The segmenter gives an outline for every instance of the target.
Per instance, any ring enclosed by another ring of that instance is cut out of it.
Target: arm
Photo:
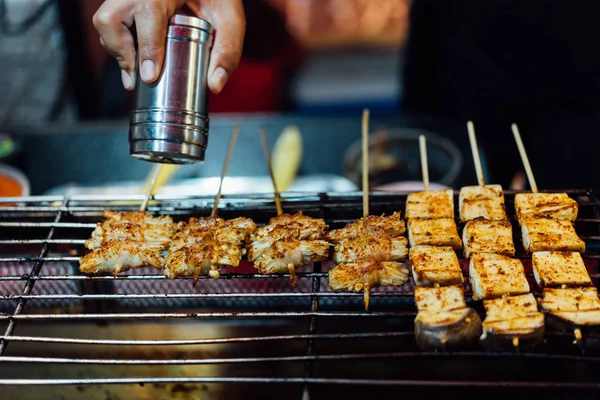
[[[100,35],[101,44],[116,58],[122,70],[122,79],[124,87],[131,91],[135,85],[135,56],[139,57],[140,75],[144,81],[150,83],[156,80],[160,74],[164,59],[165,42],[168,20],[180,7],[184,6],[195,15],[209,21],[215,27],[215,39],[208,72],[208,85],[213,93],[219,93],[238,64],[241,56],[245,30],[245,18],[241,0],[106,0],[94,15],[93,22]],[[131,29],[135,22],[139,51],[137,56]]]

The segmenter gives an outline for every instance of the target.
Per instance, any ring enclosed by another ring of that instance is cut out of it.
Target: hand
[[[94,15],[93,22],[100,35],[100,42],[117,60],[122,70],[122,79],[124,87],[131,91],[135,85],[135,61],[136,53],[133,36],[130,29],[135,22],[138,42],[140,74],[143,80],[148,83],[154,82],[160,74],[165,54],[165,42],[168,20],[179,8],[185,5],[193,14],[210,22],[215,29],[215,38],[208,71],[208,86],[213,93],[219,93],[238,64],[241,56],[245,31],[245,16],[241,0],[106,0]]]

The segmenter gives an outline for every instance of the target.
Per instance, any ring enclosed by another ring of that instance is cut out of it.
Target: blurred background
[[[427,71],[431,63],[444,62],[436,57],[406,64],[407,54],[430,51],[425,40],[408,40],[414,14],[409,0],[246,0],[247,31],[242,62],[221,94],[210,96],[211,130],[205,163],[178,168],[171,183],[180,189],[213,191],[220,171],[229,137],[236,123],[241,123],[241,134],[229,172],[232,177],[257,177],[256,185],[226,184],[225,192],[241,187],[268,191],[267,171],[257,133],[260,126],[266,128],[271,145],[280,151],[292,151],[283,144],[276,146],[282,132],[291,130],[300,135],[302,149],[297,166],[290,167],[294,176],[288,190],[353,190],[359,188],[360,142],[360,120],[363,107],[371,110],[372,187],[390,190],[419,189],[420,171],[416,139],[422,132],[428,136],[431,179],[442,186],[455,187],[475,183],[464,119],[437,113],[405,100],[412,81],[411,70]],[[118,65],[101,46],[91,21],[102,0],[0,0],[0,81],[3,92],[0,98],[0,158],[2,177],[0,195],[10,194],[16,179],[32,194],[110,193],[138,190],[152,165],[129,157],[127,133],[133,94],[122,89]],[[513,180],[520,161],[515,157],[500,183],[519,186],[519,180]],[[512,140],[508,126],[502,128],[508,143]],[[426,86],[421,86],[420,97],[427,97]],[[420,35],[431,42],[430,34]]]

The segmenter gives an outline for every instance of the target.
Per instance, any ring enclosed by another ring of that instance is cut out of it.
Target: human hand
[[[232,72],[239,63],[242,51],[245,31],[245,16],[241,0],[106,0],[93,17],[93,22],[100,36],[101,43],[117,60],[122,70],[122,79],[125,89],[132,90],[135,86],[135,62],[136,52],[131,27],[135,24],[137,34],[140,75],[143,81],[150,83],[155,81],[160,74],[165,56],[165,43],[168,21],[178,8],[184,6],[195,15],[208,21],[215,29],[215,38],[208,71],[208,86],[213,93],[220,93]]]

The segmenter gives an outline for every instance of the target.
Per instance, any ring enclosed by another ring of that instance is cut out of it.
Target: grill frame
[[[196,383],[301,385],[304,396],[315,386],[371,386],[425,388],[558,388],[596,391],[600,389],[600,382],[589,379],[577,380],[567,376],[561,381],[520,378],[487,380],[466,374],[467,379],[422,379],[375,377],[324,376],[314,369],[319,364],[354,361],[357,365],[366,360],[407,360],[426,367],[450,360],[468,361],[475,360],[484,364],[500,360],[508,365],[529,360],[548,364],[573,363],[585,369],[600,366],[600,334],[584,332],[584,339],[576,346],[553,343],[569,343],[572,333],[548,331],[546,338],[550,343],[530,352],[489,352],[478,349],[466,352],[451,353],[421,352],[410,346],[392,351],[344,351],[328,354],[328,343],[348,341],[407,340],[412,337],[412,320],[416,314],[411,286],[378,289],[372,293],[372,312],[361,311],[362,293],[331,293],[327,287],[327,270],[332,265],[317,263],[297,273],[302,290],[259,293],[250,290],[234,293],[217,292],[151,293],[116,293],[115,286],[121,283],[143,283],[167,281],[157,270],[155,274],[129,272],[119,276],[83,276],[75,271],[79,255],[64,255],[71,250],[80,250],[105,209],[125,211],[137,209],[145,196],[74,196],[68,199],[56,195],[18,198],[0,198],[0,287],[7,283],[23,284],[19,293],[1,294],[0,303],[14,303],[14,308],[0,314],[0,322],[7,322],[4,334],[0,336],[0,364],[13,363],[82,365],[140,365],[303,364],[302,372],[293,376],[167,376],[52,378],[0,378],[0,385],[20,385],[189,384]],[[192,321],[301,320],[305,325],[305,333],[189,339],[155,340],[110,340],[14,334],[20,323],[37,322],[43,323],[95,321],[107,324],[146,321],[165,321],[170,324],[174,321]],[[266,356],[189,358],[109,357],[105,358],[47,357],[36,355],[7,355],[10,343],[52,345],[58,344],[146,348],[150,346],[203,346],[253,343],[304,342],[303,354]],[[284,209],[288,212],[302,211],[310,215],[323,218],[334,228],[361,217],[361,194],[307,193],[303,194],[287,194],[282,197]],[[584,258],[597,288],[600,277],[597,266],[600,255],[600,199],[593,190],[569,190],[568,194],[579,200],[581,217],[576,220],[576,228],[588,247]],[[213,199],[209,197],[155,196],[148,206],[148,212],[156,215],[167,214],[178,220],[210,214]],[[276,213],[272,195],[223,196],[220,203],[220,215],[227,218],[243,215],[253,217],[257,223],[265,223]],[[396,328],[384,331],[319,332],[318,326],[328,320],[365,322],[376,320],[397,321]],[[406,194],[373,193],[369,200],[372,214],[404,211]],[[263,275],[255,273],[226,272],[221,275],[220,282],[265,281],[268,288],[274,282],[288,282],[289,274]],[[164,304],[172,300],[204,302],[205,310],[157,310],[131,304],[148,300]],[[40,294],[34,291],[39,282],[52,283],[61,281],[76,282],[80,293]],[[52,262],[69,263],[75,268],[68,274],[46,274]],[[63,306],[46,307],[35,304],[55,301],[75,301],[78,305],[74,311]],[[29,271],[21,275],[6,275],[7,265],[29,265]],[[518,225],[511,217],[518,258],[528,259],[519,243]],[[507,212],[512,217],[514,192],[506,191]],[[248,298],[259,302],[245,307],[239,305]],[[468,303],[481,312],[483,308],[468,297]],[[191,285],[191,278],[180,278],[175,281]],[[225,299],[232,301],[229,306],[219,306]],[[201,277],[200,286],[211,278]],[[460,259],[465,274],[465,260]],[[531,289],[540,292],[534,283]]]

